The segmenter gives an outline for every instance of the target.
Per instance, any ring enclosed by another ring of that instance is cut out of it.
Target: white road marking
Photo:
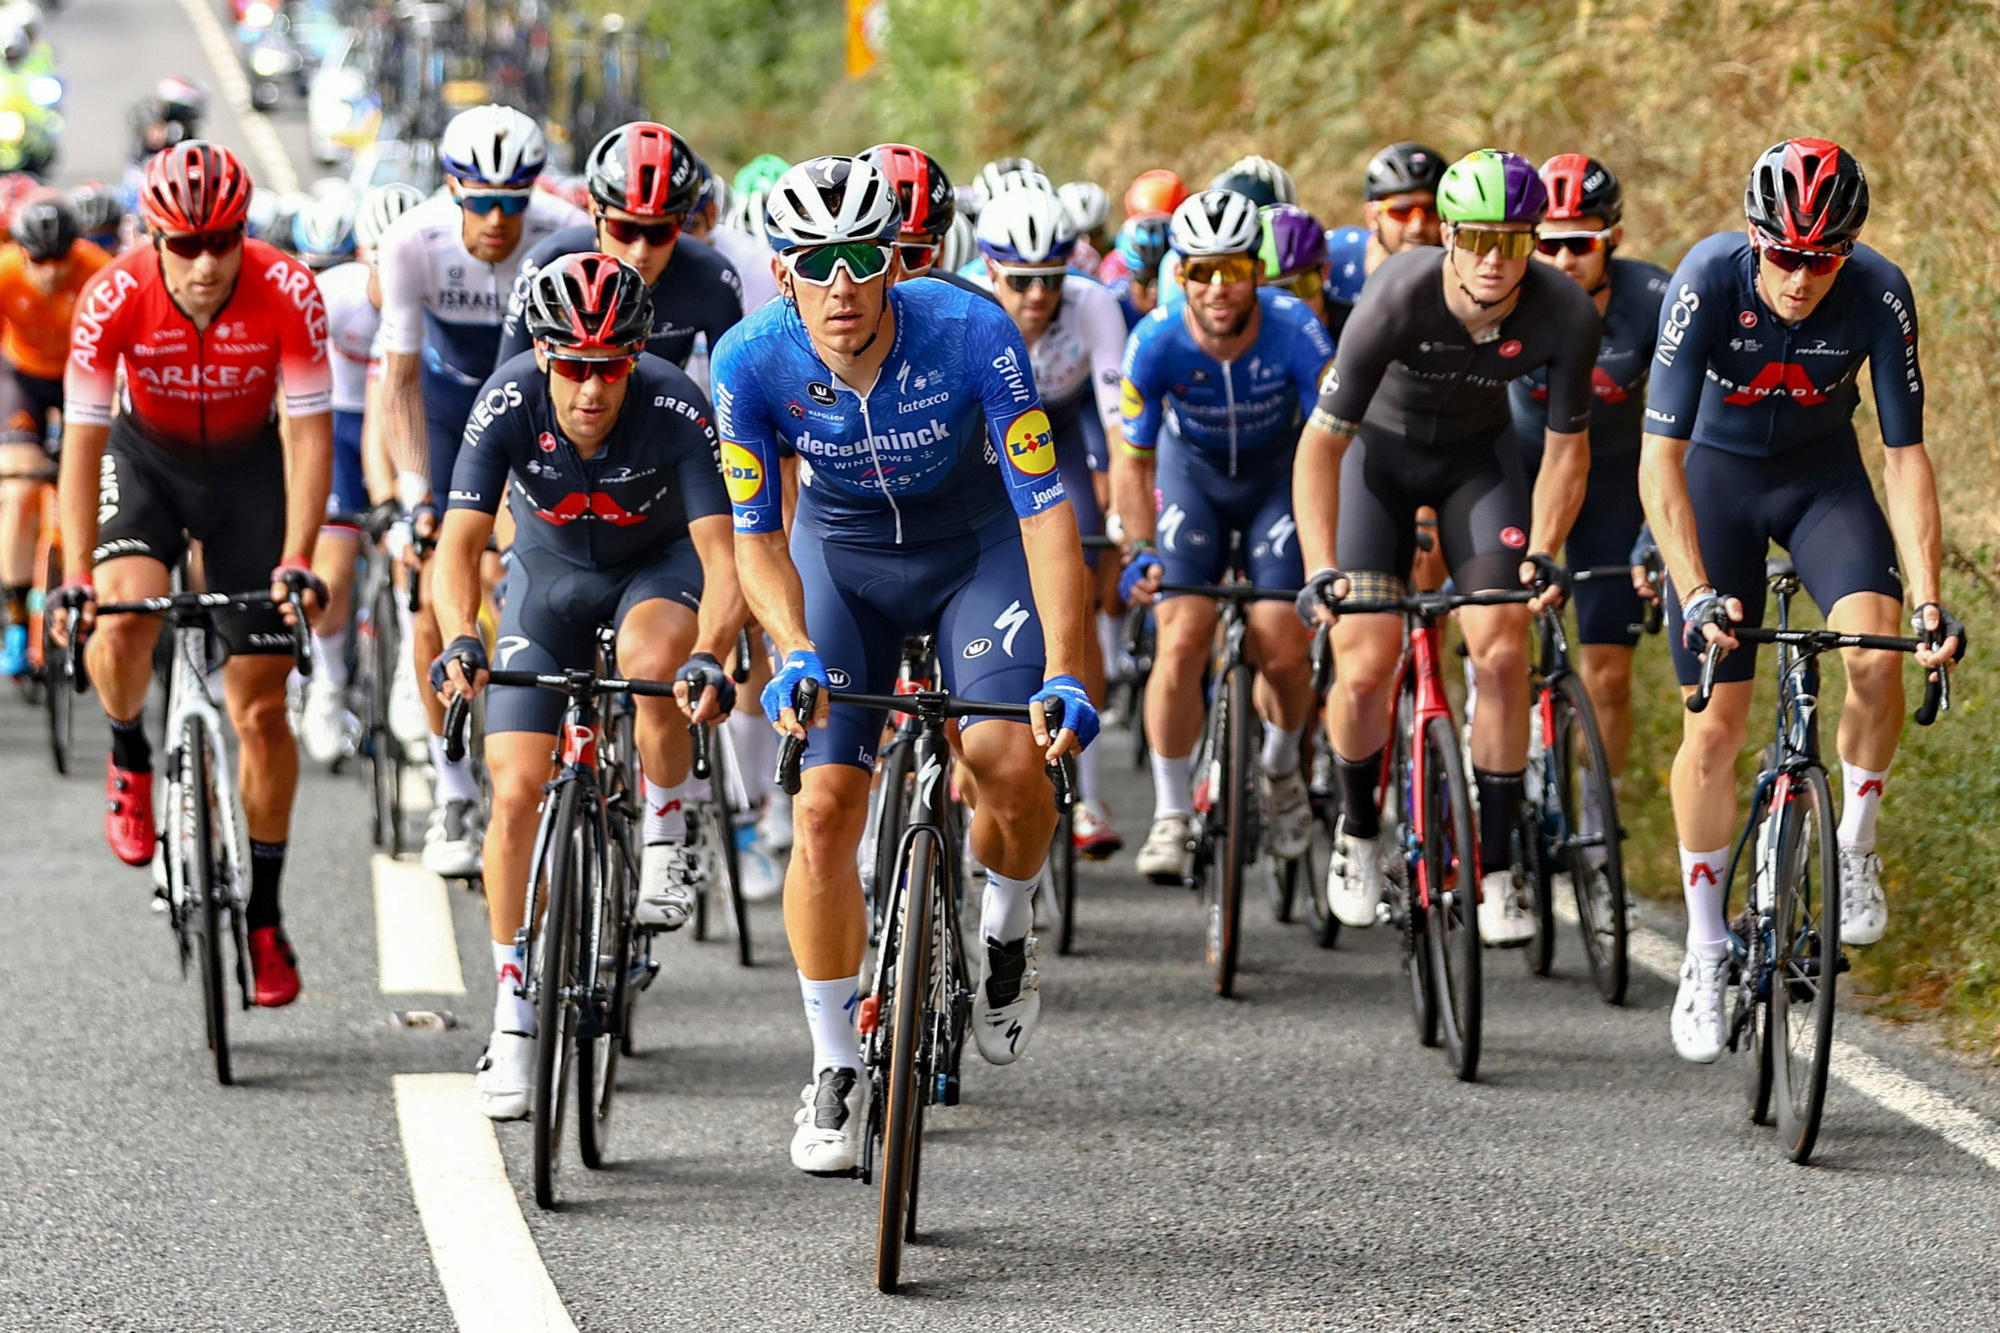
[[[259,170],[254,174],[259,183],[282,194],[300,190],[299,176],[270,121],[253,106],[248,80],[217,15],[208,0],[178,0],[229,103],[241,123]]]
[[[1901,1072],[1852,1043],[1836,1038],[1832,1048],[1830,1072],[1843,1083],[1890,1111],[1935,1134],[1996,1170],[2000,1170],[2000,1127],[1946,1095]],[[1652,930],[1640,929],[1627,936],[1629,961],[1668,981],[1677,982],[1683,951],[1678,945]],[[1573,899],[1558,893],[1556,901],[1557,915],[1572,925],[1577,921]]]
[[[376,923],[379,988],[385,994],[464,995],[465,987],[454,931],[448,888],[443,880],[418,864],[398,861],[378,853],[371,860]]]
[[[476,1108],[470,1074],[404,1074],[393,1079],[399,1127],[412,1191],[440,1282],[458,1329],[473,1333],[576,1333],[576,1327],[549,1277],[522,1216],[517,1196],[507,1177],[492,1123]]]

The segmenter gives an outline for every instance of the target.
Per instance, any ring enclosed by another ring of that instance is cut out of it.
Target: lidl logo
[[[1024,413],[1009,426],[1006,436],[1006,448],[1009,459],[1020,471],[1037,476],[1046,475],[1056,467],[1056,454],[1049,421],[1044,411],[1038,408]]]
[[[721,465],[727,491],[732,502],[736,504],[745,504],[755,499],[762,491],[765,479],[764,470],[759,460],[747,449],[732,442],[724,442],[722,448]]]
[[[1144,413],[1144,404],[1140,391],[1130,379],[1123,379],[1121,389],[1121,413],[1127,421],[1139,419]]]

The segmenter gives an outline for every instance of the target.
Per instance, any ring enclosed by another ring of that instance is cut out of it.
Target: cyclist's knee
[[[1517,681],[1525,682],[1527,666],[1527,645],[1519,635],[1497,635],[1472,649],[1475,672],[1482,689],[1505,688]]]
[[[276,687],[232,692],[227,704],[232,724],[246,747],[271,746],[290,736],[283,682],[280,677]]]
[[[1735,763],[1743,748],[1747,732],[1747,708],[1729,706],[1737,702],[1726,698],[1719,686],[1710,707],[1702,713],[1685,713],[1684,730],[1679,762],[1692,765],[1698,779],[1733,781]]]
[[[1905,654],[1871,650],[1847,650],[1843,653],[1849,699],[1871,705],[1879,705],[1895,701],[1899,709]]]
[[[1048,789],[1044,760],[1027,726],[1000,722],[988,722],[963,730],[962,743],[967,766],[973,772],[982,803],[991,803],[997,812],[1018,808],[1027,809],[1042,803]]]
[[[492,753],[488,773],[492,794],[493,813],[496,819],[518,819],[532,823],[542,796],[542,788],[548,775],[546,764],[526,764]]]
[[[1580,655],[1579,672],[1593,705],[1599,708],[1610,707],[1618,708],[1629,707],[1631,700],[1631,658],[1629,654],[1619,655],[1586,651]]]
[[[845,784],[807,782],[793,801],[792,810],[795,842],[808,859],[837,858],[844,855],[850,863],[860,838],[861,826],[866,814],[867,800],[856,801],[843,789]]]

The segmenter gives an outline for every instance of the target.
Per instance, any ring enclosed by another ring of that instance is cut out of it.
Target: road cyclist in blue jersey
[[[1000,719],[970,720],[960,728],[958,781],[972,801],[971,850],[987,870],[973,1026],[980,1054],[996,1065],[1016,1060],[1032,1035],[1041,1003],[1030,905],[1057,821],[1044,761],[1091,742],[1098,722],[1081,677],[1089,608],[1078,532],[1022,338],[998,304],[940,282],[896,282],[901,208],[892,182],[863,158],[820,157],[791,168],[770,190],[766,218],[782,299],[755,312],[722,339],[712,369],[743,591],[782,659],[763,700],[774,725],[807,741],[783,906],[814,1052],[790,1150],[794,1166],[815,1174],[846,1174],[855,1167],[867,1117],[854,1013],[868,928],[857,863],[882,716],[838,705],[801,720],[793,709],[797,684],[889,693],[906,635],[933,633],[946,688],[959,697],[1030,705],[1034,729]],[[777,478],[785,450],[797,453],[800,483],[792,529],[786,534]],[[1061,733],[1048,735],[1042,708],[1053,699],[1064,708]]]
[[[1728,957],[1723,898],[1736,816],[1736,765],[1748,730],[1756,652],[1740,647],[1730,628],[1763,620],[1767,545],[1774,541],[1789,553],[1805,589],[1836,631],[1896,635],[1907,582],[1917,632],[1940,640],[1916,655],[1927,671],[1945,670],[1966,648],[1965,628],[1940,603],[1942,539],[1935,473],[1925,446],[1917,316],[1911,287],[1899,267],[1858,239],[1869,210],[1868,182],[1854,157],[1830,141],[1806,138],[1776,143],[1756,160],[1745,194],[1746,231],[1713,235],[1694,246],[1673,275],[1659,319],[1639,468],[1645,513],[1670,575],[1669,626],[1680,682],[1690,690],[1699,679],[1699,650],[1711,642],[1728,649],[1706,710],[1687,713],[1672,786],[1689,928],[1671,1030],[1676,1051],[1691,1062],[1713,1062],[1726,1045],[1723,1003]],[[1847,686],[1837,734],[1845,790],[1838,830],[1842,944],[1859,947],[1882,939],[1888,916],[1874,845],[1881,799],[1903,724],[1905,697],[1898,653],[1844,649]],[[1865,360],[1884,444],[1883,483],[1888,512],[1876,500],[1853,424]]]
[[[1170,232],[1185,299],[1174,309],[1163,303],[1128,338],[1121,391],[1124,445],[1113,456],[1113,495],[1131,551],[1120,585],[1127,599],[1151,603],[1160,584],[1215,584],[1223,578],[1233,541],[1253,585],[1297,589],[1304,580],[1289,483],[1299,426],[1335,350],[1322,324],[1302,302],[1282,290],[1258,286],[1262,225],[1255,201],[1231,190],[1210,190],[1189,197],[1174,212]],[[1194,750],[1204,722],[1201,687],[1219,616],[1215,602],[1201,597],[1169,596],[1157,604],[1157,645],[1145,700],[1145,731],[1152,751],[1156,812],[1136,867],[1156,883],[1181,883],[1189,851]],[[1268,845],[1281,858],[1300,856],[1310,840],[1310,804],[1300,768],[1300,742],[1312,708],[1307,634],[1285,602],[1262,602],[1247,607],[1250,653],[1259,670],[1253,702],[1264,724],[1259,791]]]

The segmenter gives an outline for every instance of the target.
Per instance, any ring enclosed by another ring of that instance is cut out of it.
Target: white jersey
[[[1087,389],[1095,395],[1095,403],[1109,441],[1121,439],[1122,421],[1120,398],[1121,372],[1127,333],[1122,307],[1111,290],[1095,280],[1072,273],[1065,276],[1058,310],[1040,337],[1030,346],[1030,360],[1035,386],[1044,405],[1052,411],[1077,406]],[[992,283],[983,267],[971,281],[991,291]]]
[[[545,191],[536,190],[524,215],[520,240],[506,260],[494,265],[474,258],[463,244],[463,208],[447,191],[407,211],[382,237],[377,260],[382,298],[381,344],[384,353],[424,353],[425,368],[463,385],[480,386],[492,372],[508,301],[522,260],[541,241],[561,228],[590,221],[583,211]]]
[[[326,307],[332,383],[331,407],[338,412],[361,413],[365,406],[367,377],[381,321],[380,311],[368,298],[369,268],[356,260],[321,271],[316,280]]]
[[[724,257],[736,271],[741,283],[743,307],[746,315],[779,296],[779,289],[771,273],[772,250],[749,234],[732,227],[718,225],[711,230],[706,242]]]

